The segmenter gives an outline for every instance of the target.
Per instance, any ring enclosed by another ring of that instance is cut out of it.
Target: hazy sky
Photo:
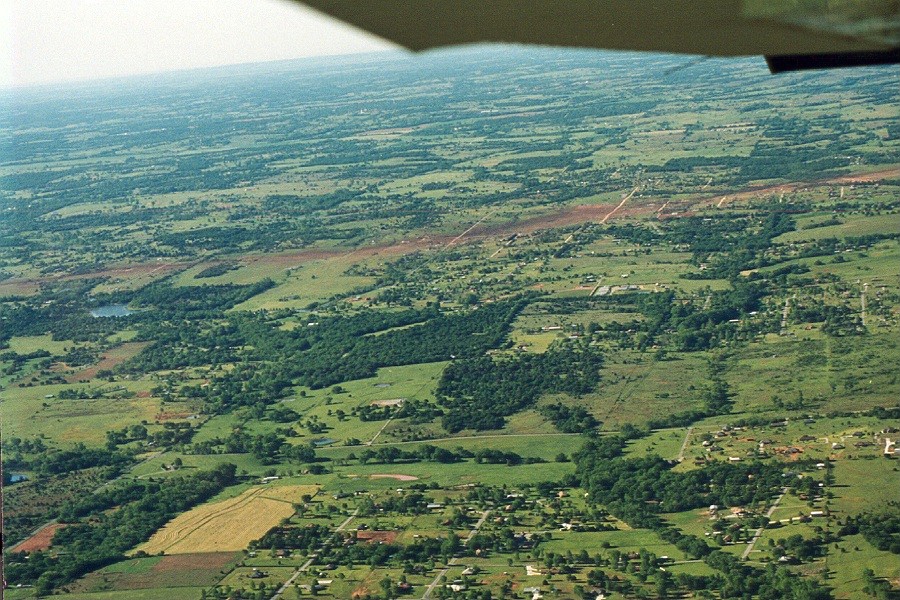
[[[199,67],[315,56],[370,52],[392,48],[389,43],[326,17],[295,3],[284,0],[0,0],[0,88],[41,83],[89,79]]]

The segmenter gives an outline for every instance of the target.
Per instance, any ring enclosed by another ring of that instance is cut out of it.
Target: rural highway
[[[307,561],[297,569],[294,573],[272,596],[270,600],[276,600],[281,597],[284,592],[292,585],[297,578],[311,566],[318,554],[313,553]],[[332,535],[323,544],[320,549],[325,547],[330,540],[338,533],[345,529],[358,513],[358,509],[356,509],[336,528]]]
[[[755,544],[761,536],[764,528],[762,527],[757,529],[741,556],[742,561],[746,559],[752,551]],[[787,488],[782,488],[781,494],[776,499],[765,515],[766,517],[770,519],[772,515],[787,492]]]
[[[864,284],[860,294],[861,306],[861,323],[864,328],[866,325],[866,312],[867,308],[866,301],[866,292],[869,284]]]
[[[426,589],[420,600],[428,600],[439,583],[442,578],[445,577],[451,567],[457,564],[458,560],[457,557],[453,557],[448,562],[446,567],[440,571],[433,581]],[[470,532],[467,537],[463,542],[463,545],[467,544],[477,533],[486,520],[490,512],[489,510],[485,510]]]
[[[688,446],[689,440],[694,428],[695,427],[691,426],[687,429],[684,440],[676,460],[679,462],[683,462],[685,452]]]
[[[784,336],[787,332],[787,323],[789,315],[790,309],[790,298],[785,298],[785,304],[783,310],[780,329],[780,334]]]
[[[378,438],[387,427],[393,420],[396,414],[396,410],[391,416],[378,431],[371,440],[364,444],[366,446],[372,446]]]
[[[623,207],[626,203],[639,189],[639,187],[635,187],[628,195],[623,198],[619,205],[618,205],[609,213],[605,216],[598,222],[601,224],[605,224],[619,209]]]

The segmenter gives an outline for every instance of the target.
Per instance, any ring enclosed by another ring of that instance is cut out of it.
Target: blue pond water
[[[113,305],[108,305],[99,307],[90,311],[90,313],[93,317],[100,318],[123,317],[132,314],[134,311],[129,310],[125,304],[115,304]]]

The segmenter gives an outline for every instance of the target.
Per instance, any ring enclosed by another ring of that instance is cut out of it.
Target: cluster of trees
[[[235,481],[236,466],[226,463],[211,470],[190,476],[174,477],[166,480],[162,483],[132,482],[120,488],[90,495],[63,510],[61,520],[73,520],[70,525],[57,531],[53,539],[54,551],[8,553],[7,558],[7,577],[10,583],[34,584],[38,594],[43,596],[89,572],[124,559],[124,553],[148,538],[174,516],[208,499]],[[89,517],[89,523],[79,517]],[[107,510],[118,506],[116,511]]]
[[[411,451],[406,451],[394,446],[386,446],[373,450],[369,448],[362,452],[358,458],[360,464],[375,463],[389,464],[399,462],[433,462],[445,464],[455,463],[474,456],[471,452],[459,447],[454,451],[428,444],[424,444]]]
[[[693,262],[698,265],[705,264],[705,269],[687,277],[701,279],[738,279],[741,271],[774,264],[767,256],[771,249],[774,238],[795,228],[794,214],[810,210],[806,205],[765,203],[757,206],[750,212],[708,216],[691,216],[662,222],[654,228],[637,225],[614,225],[608,230],[614,235],[640,245],[667,243],[686,246],[693,254]]]
[[[633,526],[652,529],[662,538],[695,558],[700,558],[718,572],[715,576],[698,578],[686,577],[678,579],[679,585],[696,590],[717,590],[724,597],[741,597],[747,594],[773,600],[780,598],[815,600],[830,598],[830,591],[814,580],[799,578],[783,567],[769,566],[764,570],[747,567],[734,555],[712,548],[701,538],[678,531],[659,518],[658,512],[678,512],[713,504],[725,506],[746,505],[770,499],[785,483],[780,466],[756,462],[739,464],[715,463],[690,472],[672,473],[673,464],[656,456],[638,459],[627,459],[620,456],[626,440],[619,435],[589,440],[575,456],[576,475],[594,502],[601,502],[614,514]]]
[[[831,337],[841,337],[862,334],[865,330],[858,312],[843,304],[827,304],[810,299],[806,299],[793,306],[790,318],[793,323],[823,323],[822,331]]]
[[[358,506],[360,515],[365,517],[374,515],[378,513],[389,513],[403,515],[413,515],[424,514],[427,510],[428,504],[434,502],[434,499],[426,496],[420,492],[416,491],[397,496],[389,496],[376,502],[371,498],[365,498]]]
[[[259,282],[246,285],[226,284],[176,287],[168,283],[156,283],[144,287],[130,297],[130,305],[139,308],[152,308],[154,313],[152,321],[157,322],[165,319],[182,320],[218,317],[225,311],[244,301],[269,289],[276,284],[270,279],[264,279]]]
[[[542,458],[524,457],[514,452],[507,452],[491,449],[480,449],[474,452],[461,447],[451,450],[428,444],[424,444],[411,451],[403,450],[395,446],[384,446],[375,450],[368,448],[357,457],[354,453],[347,458],[357,458],[360,464],[379,463],[383,464],[425,462],[432,462],[444,464],[456,463],[468,459],[472,459],[477,463],[516,465],[527,463],[543,462]]]
[[[303,359],[293,363],[292,375],[300,382],[316,389],[349,380],[373,376],[378,368],[431,362],[460,358],[480,356],[490,349],[500,347],[505,343],[510,323],[524,306],[524,301],[504,301],[491,304],[463,313],[435,314],[421,324],[401,329],[384,331],[381,335],[338,339],[329,335],[323,343],[317,344],[301,355]]]
[[[540,409],[541,414],[552,422],[559,431],[566,433],[587,433],[594,430],[600,426],[600,422],[589,412],[585,408],[580,406],[570,407],[558,402],[553,404],[542,406]]]
[[[432,562],[436,557],[441,557],[445,562],[457,554],[462,546],[460,539],[453,532],[444,538],[423,538],[415,540],[410,544],[382,543],[373,544],[367,543],[356,543],[345,546],[334,547],[323,551],[315,561],[319,564],[342,564],[350,566],[364,564],[375,567],[391,564],[397,565]]]
[[[130,316],[119,319],[93,318],[89,311],[94,305],[89,299],[89,294],[92,288],[102,283],[103,279],[93,278],[67,281],[64,288],[48,285],[40,294],[15,302],[0,302],[0,319],[3,323],[0,333],[0,349],[14,336],[33,336],[51,333],[55,340],[72,340],[76,342],[100,342],[121,328],[124,323],[129,323]]]
[[[493,303],[467,312],[444,314],[436,304],[424,309],[395,312],[363,311],[353,316],[320,318],[316,325],[284,331],[261,315],[244,314],[231,316],[215,323],[165,324],[154,332],[155,343],[123,367],[130,370],[150,370],[207,364],[211,361],[240,362],[234,369],[216,376],[208,386],[185,387],[181,391],[187,396],[205,401],[207,412],[223,412],[242,405],[263,408],[281,398],[291,386],[299,384],[319,388],[355,379],[373,376],[378,368],[484,355],[488,349],[503,346],[511,322],[525,304],[525,299]]]
[[[894,512],[872,513],[864,513],[848,519],[841,531],[841,535],[848,535],[859,532],[874,546],[882,551],[888,551],[895,554],[900,554],[900,514],[895,510]],[[900,503],[893,501],[888,505],[896,509]]]
[[[111,467],[117,471],[131,464],[133,458],[130,454],[107,448],[90,448],[79,442],[69,449],[64,450],[49,448],[39,439],[22,441],[18,438],[11,438],[8,442],[4,441],[4,452],[3,465],[4,469],[17,469],[33,471],[40,475],[51,475],[68,473],[94,467]]]
[[[749,313],[760,308],[761,301],[767,294],[766,288],[760,283],[735,280],[731,290],[708,292],[708,305],[699,306],[692,302],[678,299],[673,291],[653,293],[619,294],[605,297],[597,302],[613,306],[618,310],[636,309],[644,316],[643,320],[626,323],[613,322],[606,325],[599,333],[601,337],[618,341],[623,345],[645,351],[655,345],[665,345],[680,351],[700,351],[713,349],[727,341],[748,339],[771,328],[764,320],[757,323],[748,320]]]
[[[195,276],[196,279],[211,278],[218,277],[241,267],[238,263],[231,261],[223,261],[205,268],[198,272]]]
[[[249,547],[252,551],[259,548],[280,549],[292,549],[299,550],[309,553],[313,551],[321,545],[323,541],[329,538],[333,535],[330,527],[316,523],[310,523],[302,527],[276,526],[260,539],[250,543]]]
[[[182,446],[190,442],[196,430],[189,423],[177,422],[163,422],[163,429],[150,433],[143,424],[136,424],[117,430],[107,431],[106,436],[107,440],[106,445],[108,450],[115,450],[117,446],[135,442],[141,442],[160,448],[164,448],[176,446]]]
[[[286,438],[274,431],[252,435],[240,429],[232,431],[226,438],[216,437],[192,444],[188,450],[193,454],[251,454],[265,464],[273,464],[280,460],[293,461],[308,463],[316,461],[314,446],[305,444],[289,444]]]
[[[455,361],[443,373],[436,392],[438,400],[447,410],[442,419],[442,425],[447,431],[454,433],[467,428],[481,430],[502,428],[506,417],[535,404],[543,393],[564,393],[579,395],[593,391],[599,383],[603,358],[596,348],[588,346],[561,345],[541,354],[529,354],[508,358],[493,359],[485,356]]]

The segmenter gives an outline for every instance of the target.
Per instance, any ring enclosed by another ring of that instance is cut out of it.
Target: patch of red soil
[[[714,197],[707,197],[699,200],[699,202],[718,202],[723,196],[727,196],[725,206],[735,201],[744,200],[760,196],[792,192],[799,189],[817,187],[830,184],[868,183],[900,176],[900,168],[894,168],[868,173],[847,175],[833,178],[807,182],[797,182],[753,188],[740,192],[728,194],[719,194]]]
[[[370,475],[370,479],[380,479],[387,478],[394,479],[400,481],[414,481],[419,479],[418,477],[409,475],[399,474],[374,474]]]
[[[99,362],[76,373],[68,376],[65,380],[69,383],[73,383],[84,380],[90,380],[96,377],[97,373],[102,370],[111,370],[116,366],[135,356],[149,344],[148,342],[127,342],[116,347],[104,354]]]
[[[155,572],[160,572],[184,570],[217,570],[222,568],[229,564],[235,557],[237,553],[229,552],[211,552],[209,553],[195,553],[171,555],[166,555],[157,563],[151,568]]]
[[[361,586],[357,588],[352,592],[351,597],[354,600],[364,597],[371,594],[371,590],[365,585],[361,585]]]
[[[394,542],[398,536],[398,533],[394,531],[372,531],[369,530],[365,531],[358,531],[356,536],[357,540],[367,543],[384,543],[389,544]]]
[[[65,524],[57,523],[47,525],[37,531],[34,535],[13,547],[12,550],[16,552],[30,552],[47,550],[50,547],[52,539],[56,531],[65,527]]]

